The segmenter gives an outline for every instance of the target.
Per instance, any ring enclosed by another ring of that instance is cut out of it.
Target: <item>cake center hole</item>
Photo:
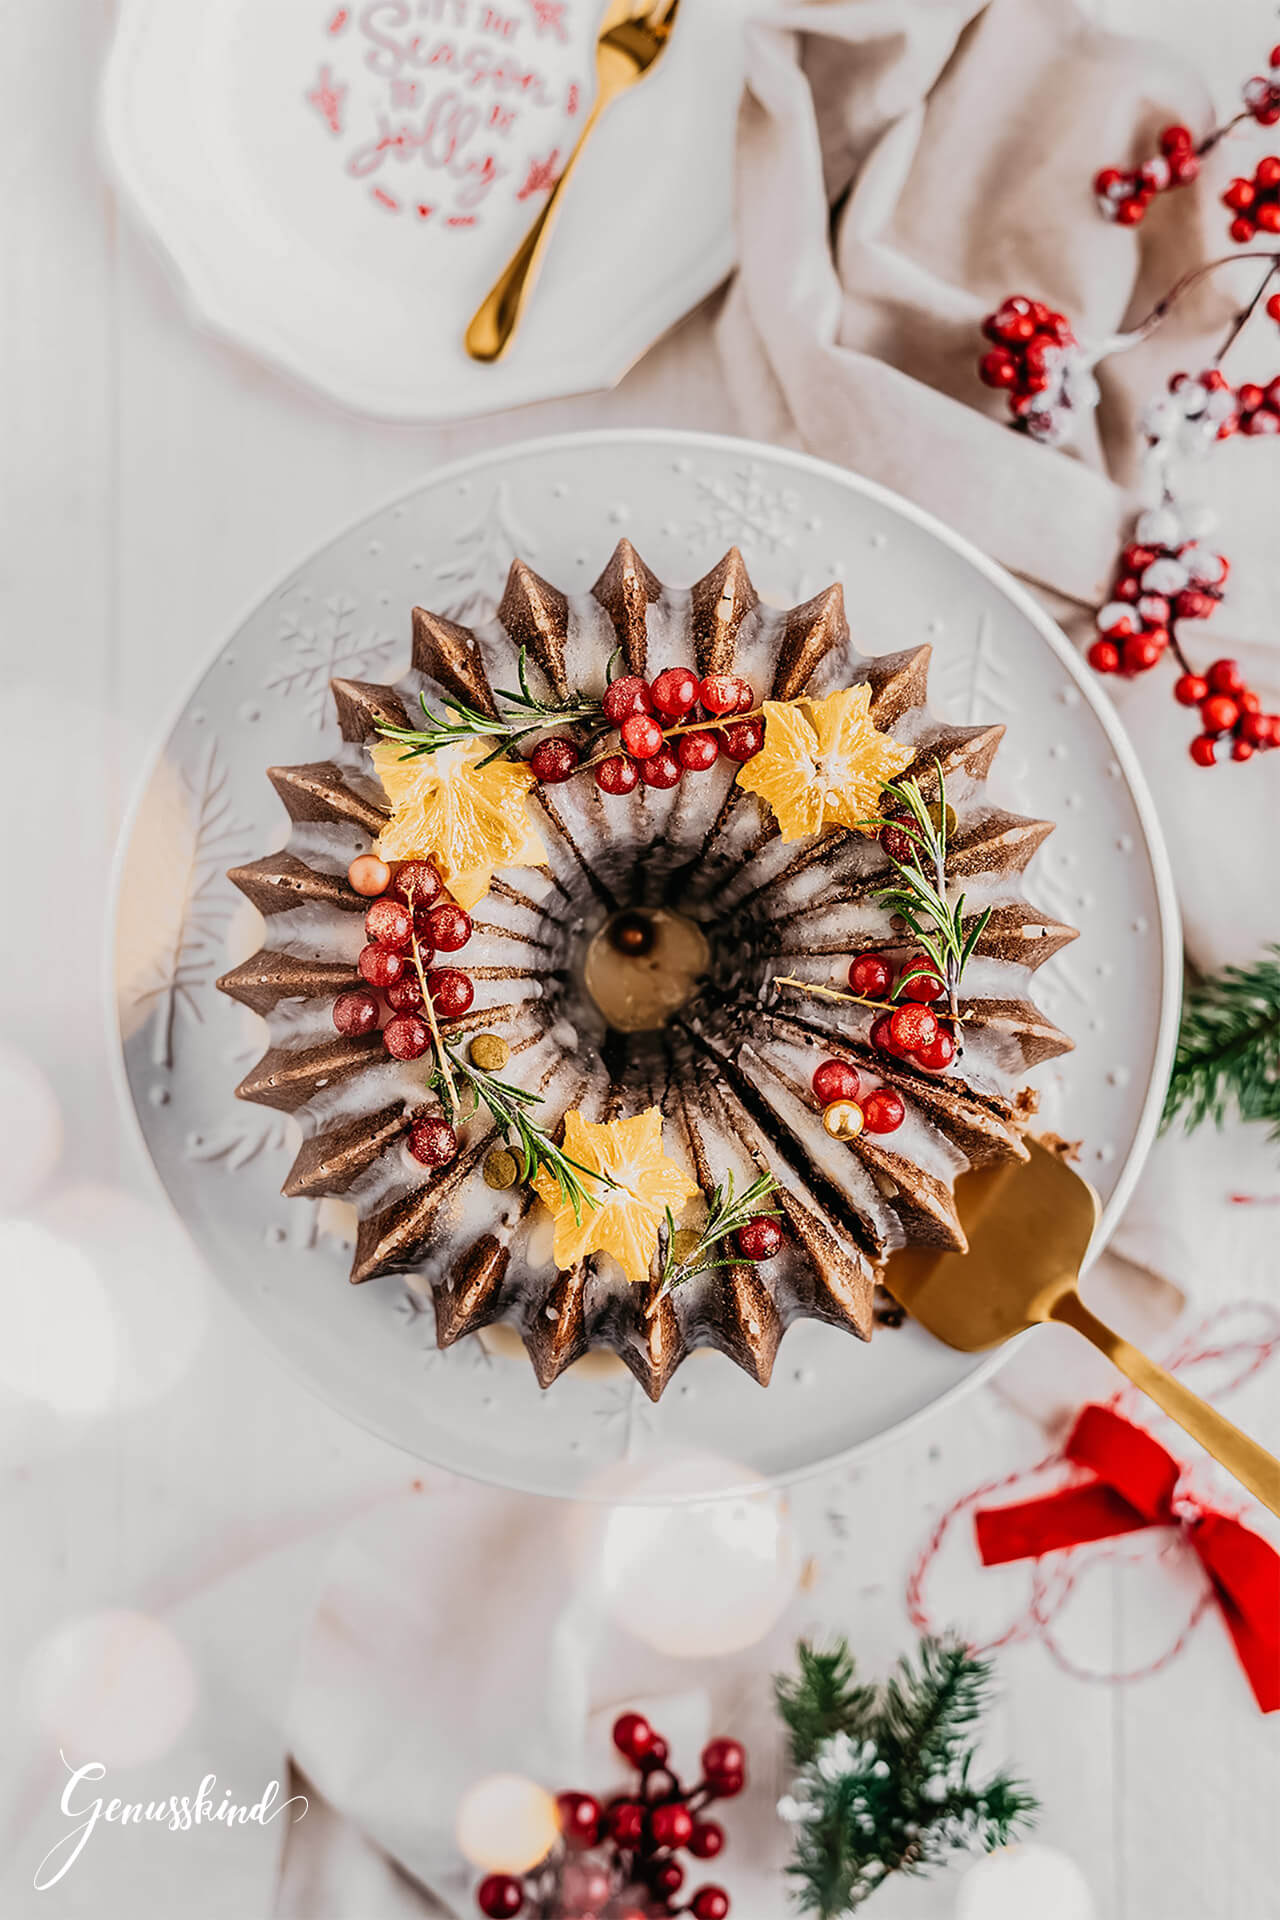
[[[616,1031],[632,1033],[659,1029],[692,998],[710,963],[710,950],[704,934],[694,922],[668,908],[628,909],[614,914],[594,936],[587,949],[584,977],[588,992],[609,1026]]]

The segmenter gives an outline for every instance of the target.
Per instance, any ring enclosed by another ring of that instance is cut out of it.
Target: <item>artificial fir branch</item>
[[[1003,1770],[981,1784],[970,1779],[977,1728],[990,1691],[991,1666],[955,1639],[924,1639],[880,1687],[861,1684],[845,1641],[824,1652],[802,1643],[797,1650],[798,1672],[774,1681],[778,1709],[789,1732],[798,1778],[778,1809],[795,1829],[794,1852],[788,1871],[799,1910],[815,1920],[842,1920],[863,1904],[892,1872],[920,1874],[942,1865],[953,1851],[1002,1846],[1031,1823],[1037,1802],[1021,1784]]]
[[[1164,1115],[1165,1126],[1180,1118],[1188,1131],[1209,1119],[1220,1126],[1233,1106],[1244,1120],[1269,1123],[1272,1139],[1280,1139],[1280,944],[1274,944],[1248,968],[1230,967],[1193,985],[1187,995]]]

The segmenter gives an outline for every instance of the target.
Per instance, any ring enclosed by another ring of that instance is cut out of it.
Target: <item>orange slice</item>
[[[378,839],[378,852],[385,861],[431,859],[456,902],[468,910],[489,891],[496,868],[542,865],[547,851],[530,817],[527,796],[536,778],[525,762],[501,758],[481,768],[477,763],[492,751],[492,740],[461,740],[417,759],[404,759],[404,748],[394,741],[383,741],[372,748],[372,759],[394,813]]]
[[[587,1122],[577,1109],[565,1114],[563,1153],[580,1167],[590,1170],[581,1180],[595,1206],[584,1205],[580,1222],[549,1168],[539,1168],[532,1185],[554,1219],[553,1255],[558,1269],[567,1270],[592,1253],[608,1253],[620,1264],[630,1284],[644,1284],[649,1278],[667,1208],[675,1214],[700,1191],[681,1165],[663,1152],[661,1111],[654,1106],[634,1118],[598,1123]],[[606,1172],[616,1184],[608,1185],[591,1175]]]
[[[801,840],[832,824],[874,833],[876,829],[866,824],[876,811],[884,785],[904,770],[914,757],[912,749],[876,729],[869,715],[871,687],[863,685],[834,692],[821,699],[763,703],[765,735],[763,750],[741,767],[736,784],[760,797],[776,815],[783,841]]]

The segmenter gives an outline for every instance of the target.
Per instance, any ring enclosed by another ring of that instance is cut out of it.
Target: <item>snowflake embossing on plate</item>
[[[950,1353],[912,1326],[879,1331],[869,1347],[814,1322],[794,1326],[766,1391],[712,1352],[689,1359],[686,1387],[651,1406],[615,1361],[570,1371],[544,1395],[523,1356],[464,1340],[439,1352],[412,1280],[347,1285],[339,1250],[351,1224],[325,1203],[287,1201],[279,1191],[297,1146],[294,1118],[234,1101],[237,1065],[262,1045],[256,1016],[216,992],[215,977],[253,953],[260,932],[224,874],[284,840],[284,821],[265,766],[321,761],[339,745],[327,677],[394,676],[407,662],[414,604],[469,621],[487,618],[515,553],[568,590],[589,590],[619,538],[614,503],[626,501],[625,532],[660,578],[688,586],[736,540],[766,601],[788,605],[797,581],[857,580],[855,643],[868,654],[931,641],[940,716],[1007,724],[1005,805],[1058,823],[1038,870],[1081,938],[1041,968],[1045,1008],[1075,1037],[1077,1050],[1036,1075],[1044,1124],[1084,1143],[1082,1166],[1103,1195],[1102,1245],[1128,1195],[1157,1124],[1176,1026],[1180,945],[1166,858],[1134,757],[1091,679],[1051,622],[1010,579],[925,515],[843,470],[745,442],[664,431],[576,435],[500,449],[451,469],[333,542],[264,602],[205,673],[152,769],[127,836],[118,907],[118,1000],[124,1064],[135,1113],[161,1177],[213,1270],[259,1327],[335,1405],[410,1451],[458,1471],[532,1491],[590,1496],[607,1468],[609,1498],[627,1496],[617,1476],[677,1447],[690,1461],[688,1496],[701,1492],[696,1459],[714,1455],[717,1493],[729,1458],[749,1482],[794,1477],[850,1455],[986,1375],[997,1361]]]

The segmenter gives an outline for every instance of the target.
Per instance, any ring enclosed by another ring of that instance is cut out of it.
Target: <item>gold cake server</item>
[[[1082,1334],[1264,1505],[1280,1516],[1280,1461],[1094,1315],[1079,1295],[1078,1275],[1099,1215],[1097,1193],[1059,1154],[1030,1139],[1030,1158],[962,1175],[956,1184],[956,1203],[970,1247],[966,1254],[915,1247],[893,1254],[884,1277],[885,1287],[913,1317],[945,1345],[969,1353],[994,1348],[1036,1323],[1058,1322]]]
[[[514,335],[541,264],[562,193],[589,136],[607,105],[648,73],[666,47],[676,15],[678,0],[610,0],[596,43],[597,94],[577,140],[545,204],[526,237],[469,323],[464,338],[469,356],[485,363],[500,359]]]

